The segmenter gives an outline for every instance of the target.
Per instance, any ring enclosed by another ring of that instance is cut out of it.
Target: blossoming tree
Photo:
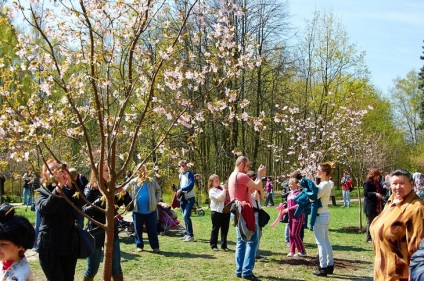
[[[154,153],[166,149],[165,142],[172,132],[184,128],[196,131],[196,122],[203,119],[204,113],[222,107],[237,96],[237,89],[230,81],[236,79],[244,68],[253,68],[262,61],[254,55],[253,45],[245,45],[242,51],[236,40],[233,19],[244,14],[233,1],[224,1],[212,7],[199,0],[168,2],[150,0],[114,1],[83,0],[77,1],[52,1],[43,6],[42,1],[15,1],[9,7],[9,16],[17,21],[23,19],[27,26],[18,33],[18,48],[19,63],[13,60],[1,65],[1,70],[8,73],[0,91],[0,95],[4,99],[0,124],[3,139],[15,159],[22,160],[30,158],[30,153],[37,152],[41,159],[54,158],[60,161],[67,161],[76,155],[82,161],[87,161],[94,170],[96,163],[106,161],[110,167],[111,179],[105,183],[99,170],[95,170],[100,189],[106,200],[106,222],[103,226],[106,230],[104,280],[110,280],[115,209],[114,198],[119,178],[123,175],[146,132],[153,132],[154,147],[138,155],[140,163]],[[24,74],[32,77],[31,90],[24,90],[16,74]],[[196,50],[186,47],[196,42]]]

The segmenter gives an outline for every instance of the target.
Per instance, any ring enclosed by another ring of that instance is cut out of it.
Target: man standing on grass
[[[180,174],[179,175],[179,187],[176,194],[177,198],[181,198],[180,203],[180,207],[182,211],[183,216],[186,230],[184,237],[182,238],[184,242],[190,242],[194,240],[194,236],[191,218],[191,211],[193,207],[195,202],[194,191],[194,174],[190,171],[188,169],[187,161],[183,160],[178,162],[179,170]]]
[[[256,180],[254,181],[246,174],[249,170],[250,162],[248,158],[244,156],[240,156],[236,161],[235,171],[230,176],[228,182],[228,189],[231,200],[236,200],[250,204],[250,208],[252,208],[252,200],[251,193],[256,190],[260,192],[263,189],[262,184],[262,177],[266,175],[266,168],[262,165],[259,167]],[[253,234],[247,241],[243,240],[238,225],[236,225],[236,232],[237,242],[235,254],[236,271],[235,272],[238,277],[249,280],[260,280],[253,273],[255,262],[256,249],[258,244],[258,236],[256,230]]]

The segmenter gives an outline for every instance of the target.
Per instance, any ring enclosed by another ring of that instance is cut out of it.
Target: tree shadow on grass
[[[334,229],[329,229],[330,232],[344,233],[357,234],[361,234],[366,233],[366,228],[359,229],[361,228],[354,226],[347,226],[349,227],[345,227]]]
[[[141,256],[139,254],[128,252],[121,251],[121,262],[136,260],[140,259]]]
[[[195,259],[199,258],[204,259],[217,259],[217,257],[211,254],[203,253],[198,253],[198,254],[191,252],[166,252],[164,251],[160,254],[166,257],[175,257],[187,259]]]
[[[306,279],[299,279],[287,278],[283,278],[271,276],[259,276],[263,279],[261,280],[274,281],[303,281]]]
[[[338,280],[345,280],[362,281],[372,281],[373,279],[373,277],[360,276],[346,275],[340,275],[334,274],[336,275],[329,275],[326,277],[332,278]]]
[[[335,270],[335,274],[331,275],[328,275],[328,277],[338,280],[373,280],[373,277],[362,276],[358,276],[342,274],[337,274],[337,270],[344,271],[348,271],[354,268],[362,267],[365,268],[369,265],[370,262],[356,259],[345,259],[335,258],[334,261]],[[299,258],[285,258],[275,261],[282,266],[304,267],[313,272],[316,268],[316,257],[311,257],[307,257]]]

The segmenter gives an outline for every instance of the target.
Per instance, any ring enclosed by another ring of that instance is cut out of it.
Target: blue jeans
[[[348,190],[344,190],[342,191],[343,197],[343,202],[344,202],[343,206],[348,207],[350,207],[350,191]]]
[[[31,205],[32,203],[32,192],[30,188],[24,188],[23,191],[23,195],[24,199],[23,203],[26,205]]]
[[[86,271],[84,274],[85,277],[93,277],[97,274],[99,266],[101,261],[102,255],[102,247],[98,247],[91,256],[87,258],[87,266]],[[120,246],[118,237],[115,237],[113,244],[112,268],[112,275],[117,275],[122,274],[122,270],[120,262],[121,256]]]
[[[289,243],[289,225],[287,222],[285,225],[285,243]]]
[[[37,246],[37,241],[39,230],[40,225],[41,221],[41,214],[38,208],[39,207],[35,207],[35,224],[34,228],[35,232],[35,236],[33,248],[35,249]]]
[[[333,256],[333,252],[332,247],[329,240],[329,225],[331,218],[330,213],[320,214],[316,217],[316,221],[313,230],[318,248],[319,257],[320,263],[320,267],[323,268],[334,265]]]
[[[191,211],[194,205],[195,201],[195,197],[193,197],[186,200],[181,200],[180,205],[186,229],[185,234],[194,237],[192,224],[191,217]]]
[[[262,235],[262,229],[263,228],[259,227],[258,220],[258,213],[256,212],[255,211],[256,228],[257,238],[258,236],[257,241],[258,239],[257,245],[255,257],[259,256],[260,255],[259,250],[260,242]]]
[[[244,242],[241,238],[239,229],[236,225],[236,233],[237,241],[235,255],[236,271],[234,272],[238,275],[240,274],[243,276],[249,276],[253,275],[253,271],[255,263],[256,250],[258,245],[258,233],[256,230],[248,242]]]
[[[159,249],[159,244],[157,232],[157,213],[158,212],[154,211],[148,214],[144,214],[133,212],[133,220],[135,232],[135,241],[137,248],[144,249],[143,234],[143,225],[146,224],[146,230],[148,237],[149,243],[152,249]]]

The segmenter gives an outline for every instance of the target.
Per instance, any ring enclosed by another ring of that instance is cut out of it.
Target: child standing
[[[28,281],[33,280],[33,276],[28,262],[25,257],[25,251],[29,248],[33,247],[35,236],[35,232],[33,226],[25,217],[16,215],[13,207],[8,204],[2,204],[0,207],[0,259],[2,262],[0,272],[0,280],[13,281],[11,280]]]
[[[219,184],[219,177],[214,174],[210,176],[208,183],[210,203],[211,214],[212,228],[210,239],[210,246],[213,251],[217,251],[218,237],[219,230],[221,229],[221,249],[228,252],[227,241],[227,236],[229,228],[230,218],[231,213],[224,213],[223,209],[229,202],[229,197],[227,193],[226,187]]]
[[[298,186],[299,180],[296,178],[290,178],[289,181],[290,192],[287,198],[287,208],[282,213],[289,213],[289,219],[288,223],[289,227],[289,233],[290,233],[289,237],[290,253],[286,256],[292,257],[290,256],[301,257],[306,256],[306,253],[301,236],[300,235],[305,217],[305,215],[303,211],[300,216],[296,217],[294,214],[297,207],[297,204],[294,199],[299,193],[299,184]],[[295,250],[297,248],[298,252],[299,253],[295,254]]]

